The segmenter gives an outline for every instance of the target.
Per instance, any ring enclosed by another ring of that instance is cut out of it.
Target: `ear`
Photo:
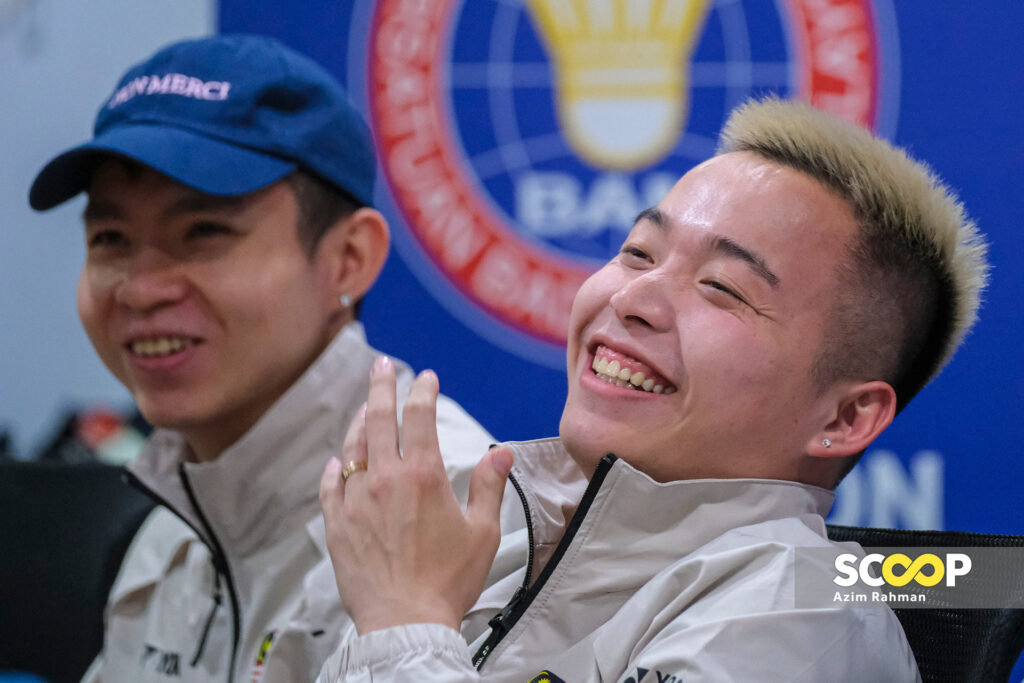
[[[327,279],[326,288],[336,303],[344,293],[356,302],[365,295],[381,272],[390,247],[390,234],[386,221],[376,209],[364,207],[343,218],[325,232],[314,256]]]
[[[813,457],[843,457],[860,453],[890,425],[896,413],[896,393],[890,384],[880,381],[851,383],[829,392],[828,399],[833,406],[826,417],[826,423],[807,445],[806,452]]]

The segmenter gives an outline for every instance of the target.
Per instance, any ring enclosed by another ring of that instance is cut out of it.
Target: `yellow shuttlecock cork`
[[[553,59],[556,81],[556,94],[561,124],[570,144],[581,158],[598,167],[631,170],[652,164],[669,152],[683,130],[689,107],[689,63],[708,11],[710,0],[526,0],[526,4]]]

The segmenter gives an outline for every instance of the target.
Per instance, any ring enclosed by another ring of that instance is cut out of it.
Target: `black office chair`
[[[0,463],[0,620],[5,635],[0,639],[0,670],[16,670],[39,674],[56,683],[78,681],[102,646],[103,623],[102,618],[106,598],[132,536],[155,503],[123,481],[121,468],[102,464],[58,464],[6,461]]]
[[[901,622],[925,683],[991,683],[1007,680],[1024,647],[1024,609],[903,609],[896,607],[893,611]],[[829,537],[836,541],[855,541],[864,547],[984,547],[988,548],[1024,547],[1024,536],[1017,536],[946,531],[900,530],[862,527],[828,526]],[[1005,576],[1015,587],[1015,594],[1024,599],[1024,567]]]

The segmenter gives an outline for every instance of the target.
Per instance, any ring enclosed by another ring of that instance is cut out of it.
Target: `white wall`
[[[175,0],[171,2],[121,0],[0,0],[0,231],[3,247],[0,251],[0,428],[12,429],[17,454],[27,457],[51,431],[65,408],[102,403],[121,409],[130,405],[127,394],[99,362],[80,327],[75,310],[74,293],[84,251],[79,216],[85,205],[81,197],[44,214],[34,213],[27,205],[28,186],[43,164],[58,153],[89,138],[94,115],[125,69],[167,43],[181,38],[209,34],[215,30],[216,0]]]

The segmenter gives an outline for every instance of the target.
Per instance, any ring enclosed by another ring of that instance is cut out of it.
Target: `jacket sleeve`
[[[81,679],[81,683],[102,683],[102,678],[101,674],[104,662],[102,650],[93,661]]]
[[[394,683],[472,683],[481,679],[472,664],[468,645],[459,632],[439,624],[410,624],[371,632],[357,637],[342,645],[326,660],[316,683],[370,683],[374,681],[388,681]]]
[[[838,608],[841,613],[828,609],[774,611],[705,622],[691,627],[670,625],[657,634],[631,659],[624,672],[619,664],[608,679],[634,683],[727,681],[738,683],[773,681],[780,683],[803,683],[881,680],[903,683],[921,682],[916,663],[897,620],[890,610]],[[595,649],[600,660],[600,643]]]

